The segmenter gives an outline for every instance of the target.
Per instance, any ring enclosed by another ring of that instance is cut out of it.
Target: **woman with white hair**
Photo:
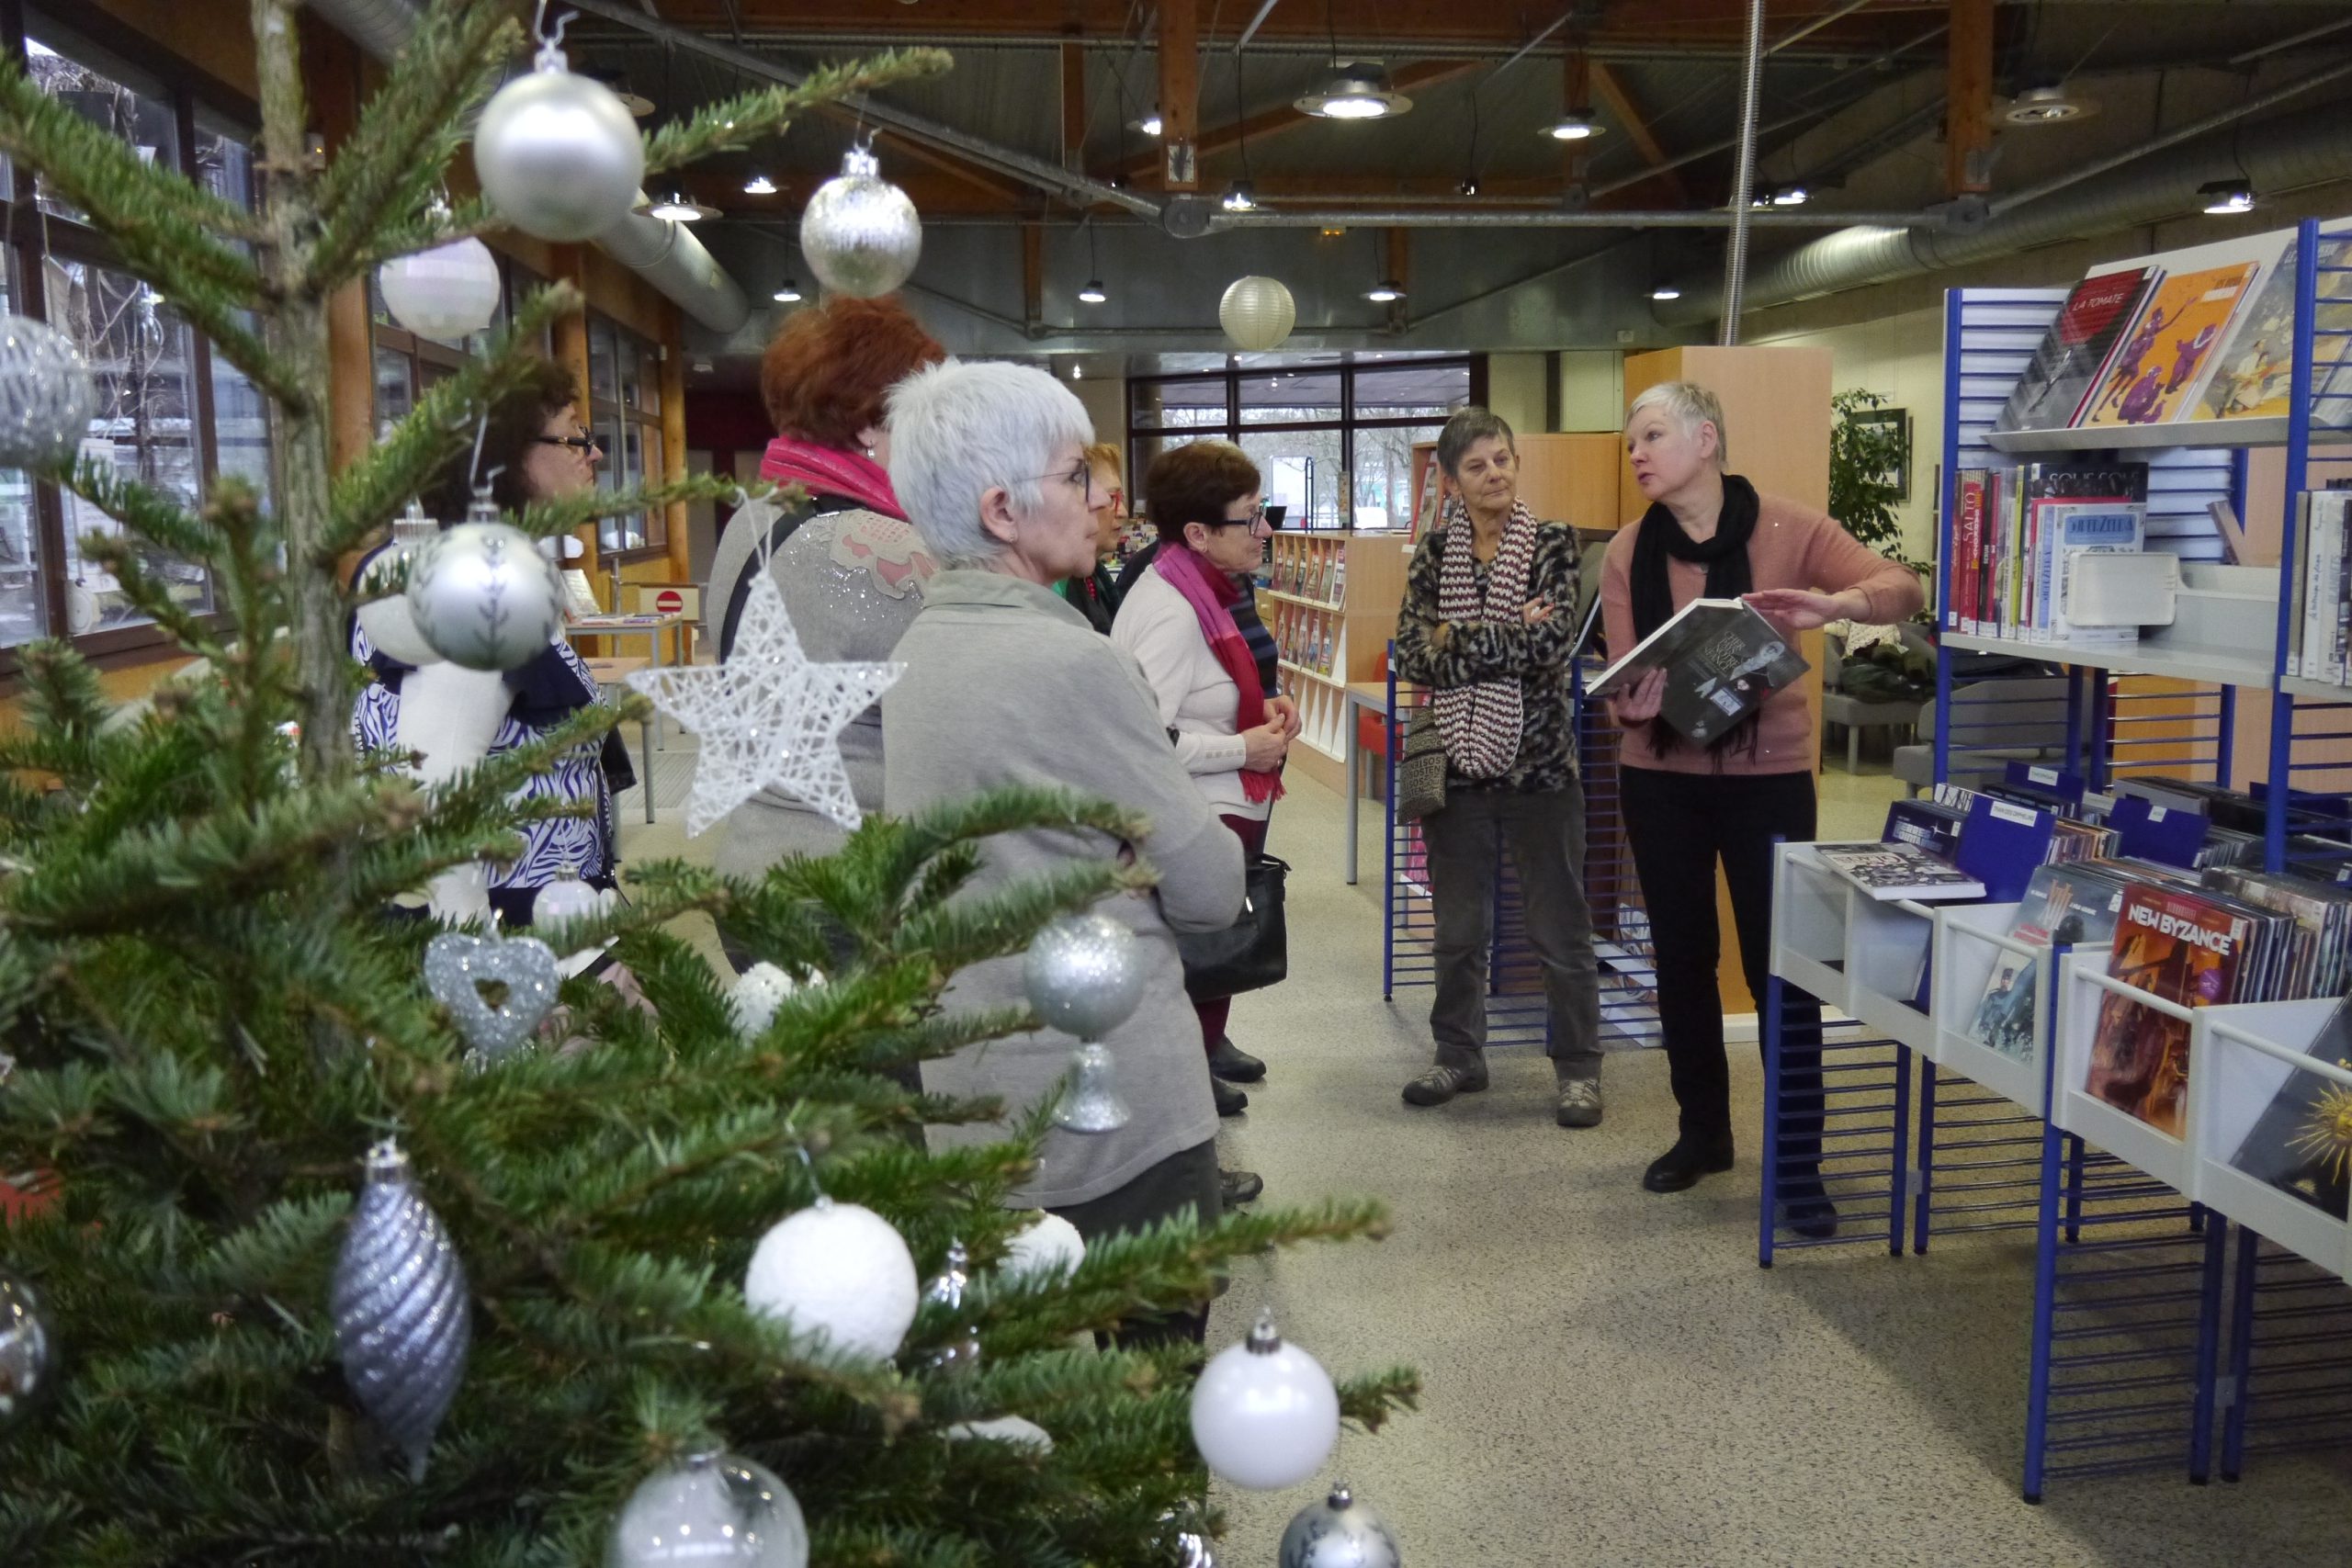
[[[1089,418],[1075,396],[1044,371],[998,363],[951,363],[922,370],[889,393],[890,479],[910,521],[942,567],[894,654],[908,669],[883,702],[886,808],[899,815],[1008,784],[1062,787],[1136,811],[1151,827],[1132,844],[1093,830],[1038,829],[997,836],[973,889],[980,894],[1087,857],[1113,863],[1139,854],[1159,873],[1156,889],[1107,898],[1098,908],[1136,932],[1147,970],[1143,998],[1133,1016],[1106,1038],[1131,1121],[1106,1135],[1051,1131],[1023,1200],[1065,1215],[1087,1236],[1136,1230],[1188,1211],[1208,1224],[1222,1213],[1209,1069],[1186,992],[1174,932],[1221,930],[1238,917],[1244,890],[1242,847],[1191,782],[1138,666],[1055,592],[1055,584],[1091,572],[1095,558]],[[1076,1043],[1047,1029],[924,1065],[924,1086],[937,1094],[997,1097],[1016,1111],[1057,1093]],[[957,976],[949,995],[959,1009],[1019,1005],[1023,996],[1019,957],[977,964]],[[934,1147],[991,1141],[988,1125],[932,1128]],[[1202,1337],[1204,1313],[1128,1336]]]
[[[1767,992],[1773,840],[1815,839],[1818,727],[1810,696],[1801,683],[1772,693],[1756,713],[1707,746],[1690,743],[1658,717],[1666,676],[1656,671],[1611,705],[1626,734],[1621,754],[1623,811],[1655,942],[1657,997],[1680,1125],[1675,1145],[1646,1168],[1645,1188],[1675,1192],[1733,1165],[1733,1140],[1718,970],[1715,867],[1720,861],[1730,897],[1745,978],[1758,1001]],[[1758,492],[1747,479],[1726,472],[1727,436],[1719,400],[1695,382],[1654,385],[1634,400],[1624,432],[1633,473],[1651,506],[1613,538],[1605,555],[1601,594],[1606,637],[1612,654],[1629,650],[1695,597],[1743,597],[1790,636],[1841,618],[1875,625],[1903,620],[1922,607],[1925,592],[1916,572],[1873,553],[1819,509]],[[1816,1000],[1790,987],[1783,989],[1781,1190],[1792,1224],[1807,1235],[1834,1234],[1836,1213],[1819,1182],[1819,1013]]]

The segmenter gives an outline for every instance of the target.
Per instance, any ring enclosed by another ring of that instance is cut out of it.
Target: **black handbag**
[[[1253,857],[1246,871],[1245,900],[1240,917],[1230,926],[1214,931],[1177,934],[1187,993],[1195,1001],[1216,1000],[1278,984],[1287,976],[1287,946],[1284,910],[1284,880],[1290,866],[1280,858],[1261,853]]]

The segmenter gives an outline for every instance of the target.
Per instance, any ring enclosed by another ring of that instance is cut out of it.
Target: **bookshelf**
[[[1411,544],[1402,532],[1283,533],[1274,535],[1264,582],[1258,592],[1260,616],[1276,640],[1280,688],[1297,704],[1303,730],[1290,750],[1291,764],[1338,791],[1346,789],[1348,682],[1382,680],[1385,674],[1385,656],[1402,599]]]

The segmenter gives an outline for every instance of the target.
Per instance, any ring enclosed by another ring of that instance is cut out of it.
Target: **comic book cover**
[[[2035,945],[2105,946],[2109,942],[2123,903],[2124,882],[2120,874],[2103,867],[2076,863],[2038,867],[2012,919],[2010,934]],[[2001,949],[1967,1032],[1970,1039],[2007,1055],[2030,1061],[2037,1001],[2034,965],[2027,956]]]
[[[2190,1008],[2227,1002],[2253,922],[2209,899],[2155,887],[2136,886],[2127,891],[2113,937],[2109,974],[2156,997]],[[2093,1096],[2177,1138],[2184,1133],[2190,1031],[2187,1021],[2110,992],[2101,1001],[2086,1088]]]
[[[2261,263],[2250,260],[2169,275],[2159,282],[2111,360],[2107,374],[2078,423],[2085,428],[2159,423],[2171,420],[2199,391],[2218,342],[2259,271]]]
[[[2260,287],[2230,330],[2228,340],[2216,357],[2212,377],[2190,417],[2199,419],[2285,416],[2290,412],[2297,279],[2295,256],[2291,251],[2270,268]],[[2340,352],[2340,341],[2328,346]]]
[[[2150,288],[2161,276],[2160,269],[2141,265],[2092,274],[2077,283],[2006,402],[1994,427],[2001,431],[2069,428],[2075,422],[2083,401],[2099,383],[2100,375]]]
[[[2242,1141],[2231,1162],[2234,1167],[2341,1219],[2346,1218],[2352,1175],[2352,1090],[2315,1073],[2293,1072]],[[2307,1050],[2306,1055],[2335,1066],[2352,1068],[2352,1002],[2336,1008]]]

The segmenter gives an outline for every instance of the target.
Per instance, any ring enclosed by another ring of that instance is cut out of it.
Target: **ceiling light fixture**
[[[709,358],[697,356],[693,362],[692,368],[695,374],[711,374],[715,368],[713,363]]]
[[[1459,195],[1465,197],[1476,197],[1479,193],[1480,188],[1479,182],[1474,177],[1467,177],[1459,182],[1456,188]]]
[[[2210,182],[2200,186],[2199,193],[2202,211],[2209,215],[2236,215],[2253,210],[2258,199],[2250,182],[2242,178]]]
[[[1338,63],[1332,75],[1312,91],[1294,101],[1294,107],[1303,113],[1318,118],[1340,119],[1367,119],[1392,117],[1410,110],[1411,99],[1394,91],[1385,68],[1373,61]]]
[[[1775,188],[1770,194],[1770,204],[1775,207],[1793,207],[1804,205],[1809,199],[1809,192],[1803,185],[1797,184]]]
[[[1568,141],[1587,140],[1602,133],[1604,129],[1593,119],[1588,112],[1572,110],[1563,115],[1561,118],[1544,129],[1544,134],[1556,141]]]
[[[1650,291],[1649,298],[1654,301],[1663,302],[1678,299],[1682,296],[1679,288],[1670,284],[1662,284],[1656,287]]]
[[[1073,364],[1070,373],[1070,378],[1073,381],[1082,379],[1082,367]]]
[[[1406,296],[1406,290],[1402,283],[1393,279],[1383,279],[1366,292],[1365,298],[1370,301],[1385,304],[1402,300]]]
[[[2007,123],[2022,126],[2052,124],[2086,118],[2098,113],[2098,106],[2094,101],[2071,95],[2064,84],[2042,84],[2020,91],[2001,114]]]
[[[1089,280],[1078,292],[1077,297],[1080,302],[1091,305],[1103,304],[1107,299],[1107,293],[1100,279]]]
[[[778,303],[789,304],[800,302],[803,297],[794,278],[788,276],[775,291],[772,297]]]
[[[1133,123],[1134,128],[1145,135],[1158,138],[1163,134],[1164,123],[1160,112],[1156,108]]]
[[[647,216],[684,223],[689,223],[718,216],[718,209],[704,206],[690,198],[681,189],[673,191],[647,209]]]
[[[1248,212],[1256,210],[1258,207],[1249,181],[1236,181],[1227,189],[1221,199],[1221,206],[1227,212]]]
[[[769,196],[776,193],[778,186],[763,173],[754,173],[746,181],[743,186],[744,194],[758,197]]]

